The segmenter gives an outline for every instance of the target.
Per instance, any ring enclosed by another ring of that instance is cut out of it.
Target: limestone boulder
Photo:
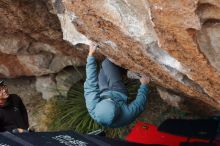
[[[46,100],[48,100],[56,96],[60,96],[67,97],[67,93],[74,83],[76,83],[84,78],[83,76],[84,74],[84,70],[80,69],[68,68],[63,69],[63,70],[56,74],[49,75],[38,77],[37,76],[36,83],[36,91],[42,94],[42,98]]]
[[[56,14],[54,14],[52,6],[50,1],[44,0],[0,0],[0,58],[0,78],[6,77],[8,78],[24,76],[39,76],[46,75],[52,73],[56,73],[63,69],[64,67],[74,65],[79,66],[85,64],[85,52],[87,52],[87,49],[80,49],[76,46],[72,45],[67,42],[63,41],[63,34],[62,34],[60,22]]]
[[[220,108],[220,90],[219,53],[219,44],[220,40],[219,33],[220,18],[219,16],[220,6],[220,1],[216,0],[198,0],[186,1],[178,0],[174,1],[154,0],[141,0],[137,1],[129,0],[76,0],[72,1],[66,0],[54,0],[53,5],[62,24],[67,15],[73,25],[69,25],[83,35],[82,40],[87,43],[85,36],[91,41],[97,42],[100,47],[99,52],[112,59],[119,65],[136,72],[150,75],[155,83],[163,88],[168,92],[172,91],[172,94],[179,95],[184,99],[192,99],[204,106],[205,105],[211,106],[211,113],[218,112]],[[71,36],[63,38],[73,44],[75,44]],[[62,30],[66,30],[65,25],[62,25]],[[67,32],[63,31],[64,35],[68,36]]]
[[[102,54],[112,59],[115,63],[136,73],[150,75],[153,83],[157,86],[162,98],[167,101],[176,106],[181,106],[191,102],[193,107],[196,105],[199,110],[206,110],[208,114],[214,114],[219,112],[220,108],[220,37],[220,0],[192,0],[188,1],[178,0],[173,1],[155,0],[48,0],[0,0],[0,78],[11,78],[23,76],[47,76],[58,73],[64,68],[68,66],[78,66],[85,65],[88,50],[88,46],[92,41],[99,45],[98,53]]]

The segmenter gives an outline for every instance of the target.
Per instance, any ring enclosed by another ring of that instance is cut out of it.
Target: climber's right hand
[[[95,43],[91,43],[89,50],[89,56],[94,56],[95,53],[98,45]]]
[[[149,84],[150,80],[150,77],[145,75],[142,75],[140,79],[140,81],[142,85],[146,85]]]

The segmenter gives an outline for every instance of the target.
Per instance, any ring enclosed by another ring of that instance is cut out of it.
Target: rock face
[[[49,1],[45,0],[0,0],[0,14],[1,12],[0,23],[0,77],[5,77],[12,78],[10,77],[29,76],[39,76],[51,73],[55,73],[58,72],[67,66],[85,64],[85,55],[86,50],[81,50],[77,49],[77,46],[72,46],[68,43],[62,40],[62,33],[59,20],[55,14],[52,14],[52,9],[50,5]]]
[[[0,73],[0,77],[39,76],[60,72],[66,66],[76,65],[79,66],[85,64],[87,53],[86,46],[80,44],[88,44],[92,41],[98,43],[100,47],[99,52],[112,59],[119,65],[132,71],[150,75],[154,83],[158,86],[158,90],[164,100],[168,100],[172,105],[185,107],[186,101],[191,101],[197,105],[199,110],[204,110],[210,113],[217,113],[220,109],[220,0],[195,0],[187,1],[177,0],[173,1],[155,0],[57,0],[46,1],[48,0],[0,0]]]
[[[78,31],[91,40],[97,42],[101,47],[100,52],[113,59],[118,64],[133,71],[151,75],[155,83],[159,85],[168,92],[172,92],[172,95],[187,99],[191,99],[195,100],[199,103],[208,105],[212,112],[219,111],[220,91],[220,77],[219,66],[220,36],[219,38],[220,24],[220,1],[216,0],[200,0],[186,1],[178,0],[174,1],[152,0],[141,0],[137,1],[129,0],[76,0],[72,1],[66,0],[58,0],[54,2],[55,8],[59,16],[69,15],[70,19]],[[70,43],[72,40],[67,38]]]
[[[65,68],[65,69],[61,71],[55,75],[50,75],[38,77],[36,80],[36,90],[40,93],[42,93],[42,98],[46,100],[56,96],[64,96],[66,97],[69,90],[72,86],[75,82],[76,83],[82,79],[83,79],[83,75],[85,71],[81,69],[80,70],[76,70],[72,68]]]

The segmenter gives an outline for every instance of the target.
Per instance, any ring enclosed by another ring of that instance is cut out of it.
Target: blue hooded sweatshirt
[[[140,85],[136,99],[129,104],[128,104],[127,100],[128,98],[125,94],[115,91],[107,91],[100,94],[100,92],[98,82],[97,67],[95,59],[95,57],[91,56],[90,55],[87,59],[86,72],[86,80],[84,84],[84,93],[86,104],[86,106],[91,117],[98,123],[102,125],[107,127],[116,128],[124,126],[131,123],[133,121],[144,111],[146,105],[146,101],[147,99],[146,95],[149,89],[147,85]]]

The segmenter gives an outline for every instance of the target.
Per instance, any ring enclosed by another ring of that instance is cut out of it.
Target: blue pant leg
[[[98,77],[98,81],[100,92],[101,94],[104,90],[105,91],[109,90],[109,85],[108,84],[106,75],[105,75],[103,70],[101,67],[99,73]]]
[[[121,74],[121,70],[119,66],[118,68],[118,66],[114,64],[110,61],[107,59],[105,59],[102,63],[102,68],[104,72],[105,76],[106,74],[107,80],[107,81],[110,87],[114,84],[113,83],[120,81],[122,81]]]
[[[102,68],[107,79],[108,85],[110,89],[111,90],[118,91],[123,93],[127,95],[128,95],[128,92],[126,87],[123,82],[122,78],[122,74],[123,70],[122,68],[112,63],[110,60],[106,59],[102,62]]]

